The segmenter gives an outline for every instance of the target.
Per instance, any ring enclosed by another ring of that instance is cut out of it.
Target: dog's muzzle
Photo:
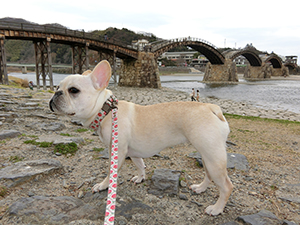
[[[52,98],[49,103],[50,110],[53,112],[54,112],[53,106],[55,106],[55,105],[54,101],[60,96],[63,94],[63,91],[58,91],[56,92],[55,92],[54,96]]]

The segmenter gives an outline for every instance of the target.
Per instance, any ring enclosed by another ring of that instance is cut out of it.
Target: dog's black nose
[[[50,109],[53,113],[54,111],[52,107],[53,99],[51,99],[49,103],[49,104]]]
[[[58,97],[62,95],[63,93],[63,91],[56,91],[54,97]]]
[[[62,95],[63,93],[63,91],[58,91],[56,92],[55,92],[54,96],[52,98],[49,103],[50,110],[54,112],[52,105],[54,104],[53,98],[54,99],[55,99]]]

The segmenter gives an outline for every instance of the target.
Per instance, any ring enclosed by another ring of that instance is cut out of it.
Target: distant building
[[[248,60],[243,56],[241,55],[237,57],[232,61],[236,63],[236,65],[244,65],[249,64]]]
[[[140,39],[142,40],[136,40],[132,41],[132,46],[141,51],[142,51],[146,48],[145,47],[149,45],[149,41],[144,39]]]
[[[285,56],[286,60],[285,58],[285,63],[296,64],[297,64],[297,56]]]
[[[185,62],[190,63],[192,60],[195,53],[197,53],[197,51],[189,51],[185,52],[165,52],[158,58],[160,59],[165,58],[169,60],[177,61],[178,60],[182,60],[182,58]]]

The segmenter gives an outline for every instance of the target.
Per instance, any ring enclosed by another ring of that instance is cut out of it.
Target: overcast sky
[[[6,0],[1,3],[1,9],[0,18],[7,17],[23,18],[29,21],[41,24],[50,23],[58,23],[72,29],[84,29],[85,31],[98,30],[104,30],[109,27],[126,28],[135,32],[142,31],[152,33],[158,37],[165,39],[184,37],[192,37],[201,38],[206,40],[218,47],[242,48],[251,43],[258,49],[269,53],[273,52],[279,55],[295,55],[300,56],[300,15],[299,17],[300,4],[299,0],[282,1],[266,0],[254,0],[250,1],[236,0],[209,0],[205,1],[197,0],[182,1],[156,0],[147,1],[129,0],[79,0],[19,0],[15,1],[11,0]]]

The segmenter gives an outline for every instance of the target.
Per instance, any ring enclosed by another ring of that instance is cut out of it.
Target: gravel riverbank
[[[247,161],[244,170],[233,167],[227,169],[234,185],[234,190],[222,215],[212,217],[203,213],[206,207],[217,200],[218,189],[212,184],[206,192],[200,195],[195,195],[188,190],[189,184],[203,181],[204,171],[192,156],[195,150],[190,144],[184,144],[163,150],[160,155],[145,159],[147,179],[143,184],[135,185],[129,181],[136,172],[134,166],[128,158],[122,169],[119,179],[116,224],[227,224],[300,224],[300,134],[299,123],[273,120],[265,120],[227,115],[231,130],[228,141],[227,153],[245,156]],[[13,88],[0,85],[0,146],[0,224],[102,224],[107,191],[95,194],[90,191],[93,184],[102,180],[107,173],[108,161],[103,151],[105,147],[91,131],[82,129],[80,125],[66,117],[53,114],[49,109],[48,104],[52,92]],[[190,101],[189,94],[165,88],[159,89],[114,87],[110,88],[119,100],[125,100],[144,105],[170,101]],[[212,98],[200,98],[200,101],[218,104],[225,113],[300,122],[300,115],[287,111],[257,108],[246,103]],[[163,193],[156,195],[149,193],[153,185],[151,177],[160,169],[170,169],[178,172],[180,184],[173,195]],[[32,160],[39,163],[39,170],[46,169],[43,173],[28,178],[4,178],[5,168],[14,168],[15,173],[22,172],[15,167],[28,165],[24,168],[34,167]],[[76,142],[79,148],[74,155],[55,153],[54,143],[66,143],[71,141]],[[54,142],[49,146],[43,146],[32,141],[39,142]],[[5,134],[13,131],[19,132],[6,138]],[[249,217],[256,218],[252,222],[248,222]],[[268,221],[255,223],[254,221]]]

